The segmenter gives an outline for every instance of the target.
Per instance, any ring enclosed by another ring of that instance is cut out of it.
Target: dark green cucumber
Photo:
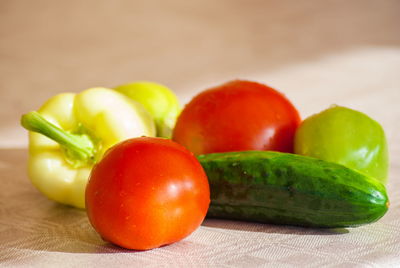
[[[379,181],[340,165],[308,157],[293,154],[265,151],[248,151],[240,152],[217,153],[197,156],[208,177],[211,191],[211,204],[207,216],[219,218],[313,227],[324,227],[329,228],[358,226],[376,221],[386,213],[389,203],[385,188]]]

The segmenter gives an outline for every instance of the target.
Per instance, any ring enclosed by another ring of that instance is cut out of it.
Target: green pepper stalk
[[[95,155],[96,153],[95,144],[91,138],[89,138],[87,134],[74,134],[67,132],[56,126],[48,121],[36,111],[33,111],[26,114],[21,117],[21,125],[27,130],[39,133],[59,143],[61,147],[65,153],[66,160],[76,168],[81,166],[88,165],[92,165],[95,161]]]

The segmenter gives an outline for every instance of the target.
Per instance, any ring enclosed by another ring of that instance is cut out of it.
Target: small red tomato
[[[196,155],[217,152],[252,150],[269,150],[287,152],[293,152],[293,143],[295,131],[300,123],[300,117],[296,109],[286,97],[277,91],[265,85],[249,81],[236,80],[205,91],[192,99],[184,108],[178,119],[173,132],[173,140],[183,145]]]
[[[204,170],[193,154],[179,144],[167,139],[142,137],[131,139],[116,145],[107,151],[103,158],[92,170],[86,190],[86,207],[89,220],[97,232],[106,240],[125,248],[139,250],[145,250],[154,248],[181,240],[190,234],[203,222],[209,206],[210,200],[209,184]]]

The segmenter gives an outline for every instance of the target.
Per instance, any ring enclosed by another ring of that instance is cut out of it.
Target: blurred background
[[[276,88],[288,96],[299,109],[303,117],[336,103],[363,110],[387,125],[399,122],[400,118],[389,118],[381,112],[382,101],[375,104],[374,99],[385,95],[385,101],[397,104],[400,100],[400,0],[328,0],[324,1],[312,0],[301,1],[289,0],[246,0],[192,1],[164,0],[155,1],[117,0],[113,1],[91,0],[56,1],[52,0],[0,0],[0,97],[2,101],[0,112],[0,147],[21,147],[27,144],[26,133],[19,125],[19,118],[22,113],[39,108],[42,103],[54,94],[65,92],[77,92],[90,87],[99,86],[112,87],[134,80],[149,80],[167,85],[178,95],[183,106],[196,93],[207,88],[236,78],[256,80]],[[368,100],[364,97],[368,91]]]

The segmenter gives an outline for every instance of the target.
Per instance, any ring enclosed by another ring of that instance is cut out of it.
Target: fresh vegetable
[[[253,150],[273,150],[285,152],[292,152],[295,131],[300,122],[299,114],[290,101],[277,91],[265,85],[249,81],[236,80],[205,91],[193,98],[184,108],[178,119],[173,132],[173,139],[187,148],[197,155],[218,152]]]
[[[89,220],[98,233],[106,240],[125,248],[140,250],[147,250],[178,241],[192,233],[202,222],[206,214],[210,200],[209,185],[203,169],[193,154],[180,145],[168,139],[156,138],[135,138],[123,142],[111,148],[100,162],[93,168],[86,191],[86,204]]]
[[[356,226],[373,222],[382,217],[388,209],[389,203],[385,188],[379,181],[338,164],[328,162],[308,157],[285,153],[261,151],[219,153],[197,156],[208,177],[211,190],[211,204],[207,216],[221,218],[315,227],[339,227]]]
[[[92,167],[102,156],[109,147],[125,139],[144,135],[151,136],[155,135],[155,126],[152,118],[142,106],[119,93],[113,90],[104,88],[92,88],[78,94],[68,93],[60,94],[51,98],[36,112],[32,112],[22,116],[21,121],[22,126],[31,131],[29,135],[29,176],[34,186],[51,200],[81,208],[84,208],[84,191]]]
[[[310,117],[305,120],[298,129],[295,138],[295,153],[298,154],[309,156],[344,165],[350,168],[355,169],[369,176],[375,177],[383,183],[386,183],[388,174],[388,151],[386,139],[384,131],[380,124],[363,113],[347,108],[339,106],[334,106],[328,109]]]
[[[181,109],[177,98],[173,92],[168,88],[162,85],[156,83],[144,81],[138,81],[119,86],[115,89],[119,92],[142,104],[151,114],[154,118],[156,122],[157,132],[157,136],[170,138],[178,115]]]

